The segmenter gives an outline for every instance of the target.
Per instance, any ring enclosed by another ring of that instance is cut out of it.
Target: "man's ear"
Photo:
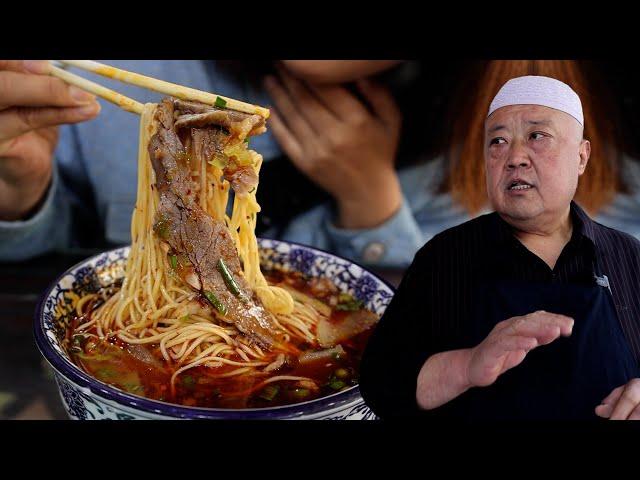
[[[581,142],[579,150],[579,168],[578,172],[580,176],[583,174],[589,161],[591,150],[590,142],[584,138]]]

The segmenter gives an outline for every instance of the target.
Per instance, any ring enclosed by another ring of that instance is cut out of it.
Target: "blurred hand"
[[[95,97],[46,74],[46,62],[10,60],[0,60],[0,220],[16,220],[24,216],[40,201],[47,189],[51,178],[53,152],[57,144],[58,134],[57,125],[80,122],[95,117],[100,109]]]
[[[357,87],[370,106],[372,111],[345,88],[337,85],[315,85],[302,82],[280,68],[280,78],[268,77],[265,84],[275,106],[271,115],[271,129],[279,144],[298,169],[335,198],[339,211],[338,227],[356,229],[371,228],[384,222],[400,208],[402,197],[399,181],[394,166],[399,139],[401,122],[401,114],[388,90],[368,80],[357,81]]]
[[[572,331],[574,320],[568,317],[543,311],[537,311],[530,314],[511,318],[497,324],[484,341],[472,349],[469,355],[469,362],[467,368],[467,378],[470,386],[487,386],[493,384],[502,373],[518,365],[522,362],[529,351],[541,345],[547,345],[561,336],[569,336]]]
[[[640,420],[640,378],[634,378],[626,384],[616,388],[609,394],[595,410],[596,415],[613,420]]]

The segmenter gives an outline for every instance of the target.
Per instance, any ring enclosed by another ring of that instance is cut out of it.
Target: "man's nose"
[[[514,143],[516,144],[512,144],[506,164],[506,167],[510,169],[514,169],[519,167],[526,168],[531,165],[529,154],[525,146],[519,143]]]

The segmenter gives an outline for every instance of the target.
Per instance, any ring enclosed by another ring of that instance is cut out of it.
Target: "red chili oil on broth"
[[[90,375],[101,381],[133,394],[153,399],[187,406],[217,408],[257,408],[279,406],[307,401],[333,394],[357,384],[360,360],[370,334],[371,328],[341,341],[333,348],[323,348],[296,341],[291,342],[303,352],[299,357],[288,362],[268,376],[255,376],[240,375],[220,378],[219,376],[238,367],[225,364],[215,368],[203,366],[194,367],[178,375],[175,382],[175,390],[171,390],[171,377],[179,366],[165,362],[158,345],[130,345],[115,337],[108,340],[101,340],[85,334],[97,332],[93,328],[76,334],[72,331],[90,318],[90,312],[76,319],[67,333],[70,355],[73,361]],[[287,285],[326,304],[336,303],[337,288],[328,282],[308,279],[300,274],[277,271],[264,271],[265,276],[270,284]],[[347,315],[363,309],[354,298],[345,303],[333,305],[329,322],[338,323],[344,320]],[[278,375],[307,377],[313,380],[313,384],[297,381],[276,381],[260,386],[266,379]],[[305,363],[298,361],[305,355]],[[348,310],[337,310],[345,305]]]

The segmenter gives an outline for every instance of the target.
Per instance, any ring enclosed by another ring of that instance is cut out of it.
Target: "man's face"
[[[566,212],[576,192],[579,176],[584,172],[590,153],[590,143],[582,138],[582,126],[570,115],[548,107],[533,105],[514,105],[497,109],[485,122],[485,156],[488,194],[492,207],[503,216],[519,222],[543,221]]]

